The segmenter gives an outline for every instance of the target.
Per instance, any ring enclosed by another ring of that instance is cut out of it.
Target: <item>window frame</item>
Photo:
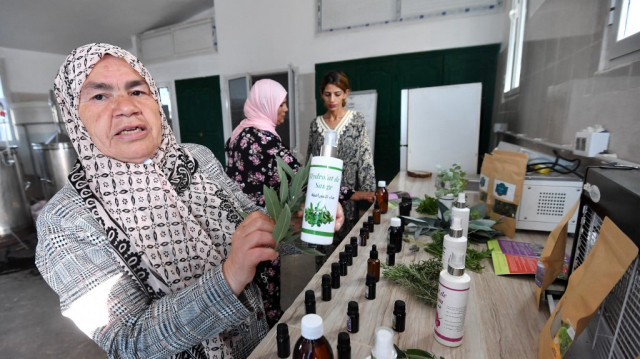
[[[611,4],[608,23],[605,35],[607,42],[606,58],[610,64],[616,65],[615,62],[619,60],[626,62],[626,59],[632,60],[640,58],[640,32],[618,41],[617,39],[620,28],[620,22],[622,15],[623,1],[635,1],[633,0],[611,0]]]
[[[505,80],[503,92],[504,95],[509,95],[517,93],[519,88],[522,62],[522,57],[527,8],[527,0],[512,0],[512,7],[508,14],[510,21],[510,27],[508,44],[507,61],[505,68]]]

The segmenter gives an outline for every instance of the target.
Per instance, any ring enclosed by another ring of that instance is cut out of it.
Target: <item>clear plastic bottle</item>
[[[378,182],[375,194],[376,199],[380,207],[380,213],[385,214],[383,213],[387,213],[388,209],[388,191],[386,187],[386,182],[384,181],[378,181]]]
[[[375,332],[375,341],[371,351],[371,356],[366,358],[377,359],[393,359],[397,358],[397,353],[394,347],[393,339],[394,333],[390,328],[386,327],[378,327]]]
[[[468,274],[464,273],[465,265],[465,254],[453,252],[446,268],[440,272],[439,281],[438,297],[434,330],[435,338],[438,342],[446,346],[453,347],[461,345],[463,337],[465,317],[471,278]]]
[[[343,161],[335,156],[337,149],[337,133],[332,130],[326,130],[324,134],[324,142],[319,156],[312,157],[307,188],[304,213],[301,231],[301,239],[309,243],[323,245],[329,245],[333,243],[333,236],[335,229],[335,223],[342,173]]]
[[[302,318],[301,325],[301,336],[296,343],[293,350],[292,359],[333,359],[333,353],[330,345],[328,341],[323,335],[323,320],[319,315],[313,314],[307,314]]]

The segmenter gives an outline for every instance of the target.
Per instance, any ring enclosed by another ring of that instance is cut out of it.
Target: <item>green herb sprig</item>
[[[436,356],[435,354],[419,349],[407,349],[404,351],[402,350],[394,344],[395,349],[397,353],[397,358],[400,359],[445,359],[441,356]]]
[[[439,258],[431,258],[431,259],[408,265],[400,264],[393,266],[382,265],[384,277],[409,290],[421,300],[430,306],[435,307],[437,303],[437,297],[439,282],[439,275],[442,268],[442,264]]]
[[[423,200],[421,200],[416,210],[419,213],[430,215],[436,215],[438,211],[438,206],[436,198],[432,197],[428,195],[425,195]]]
[[[301,204],[304,199],[305,194],[304,189],[307,183],[310,169],[310,161],[305,165],[298,168],[297,173],[281,158],[276,155],[277,167],[277,171],[280,181],[279,193],[267,185],[263,185],[263,192],[265,199],[265,205],[268,215],[276,221],[273,237],[276,243],[276,249],[283,244],[291,244],[304,253],[316,256],[324,256],[324,254],[313,248],[303,247],[296,246],[295,241],[299,236],[291,223],[292,214],[301,210]]]

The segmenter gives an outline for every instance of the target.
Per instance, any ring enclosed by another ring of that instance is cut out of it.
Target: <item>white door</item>
[[[470,174],[477,172],[477,168],[480,122],[480,111],[482,87],[481,83],[465,84],[412,89],[407,91],[403,97],[403,111],[406,115],[406,126],[401,126],[401,132],[406,129],[406,135],[402,132],[400,138],[406,138],[406,142],[401,139],[401,145],[407,144],[406,159],[401,159],[406,165],[406,170],[437,172],[436,165],[447,169],[454,163],[460,164],[463,170]]]

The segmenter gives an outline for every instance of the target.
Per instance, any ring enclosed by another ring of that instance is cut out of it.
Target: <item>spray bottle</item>
[[[467,246],[467,238],[462,235],[462,231],[460,218],[454,218],[452,224],[450,228],[450,233],[444,236],[443,243],[443,255],[442,260],[443,268],[446,269],[452,253],[458,253],[466,256]]]
[[[332,130],[326,130],[324,134],[324,142],[319,156],[314,156],[311,161],[304,213],[301,232],[301,239],[309,243],[323,245],[329,245],[333,243],[335,221],[342,175],[343,161],[335,157],[337,150],[337,133]]]
[[[466,207],[465,193],[459,193],[458,200],[455,204],[451,210],[451,223],[453,223],[454,218],[460,218],[462,231],[462,236],[468,239],[468,230],[470,213],[470,209]]]
[[[464,329],[464,323],[471,278],[468,274],[464,273],[465,265],[465,254],[453,252],[445,270],[444,268],[440,273],[436,312],[436,317],[434,329],[435,339],[440,343],[446,346],[453,347],[459,346],[462,342]]]

